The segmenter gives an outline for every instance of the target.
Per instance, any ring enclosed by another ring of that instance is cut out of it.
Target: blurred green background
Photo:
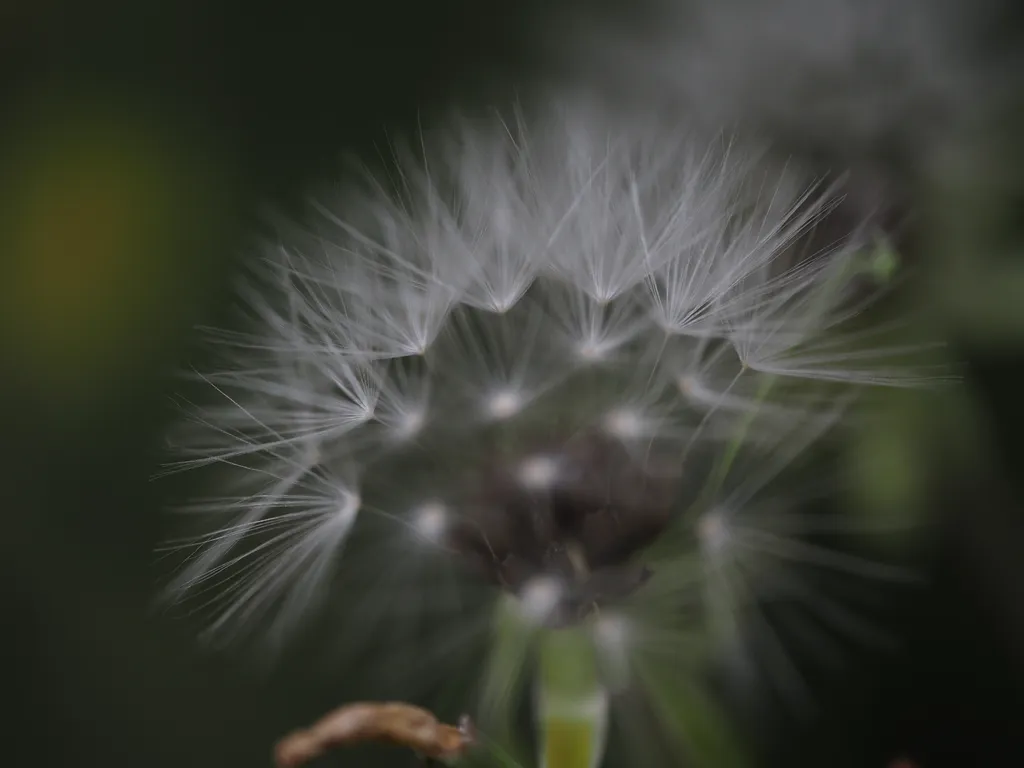
[[[267,208],[294,208],[309,184],[329,178],[344,150],[371,157],[392,132],[411,130],[431,111],[454,102],[508,98],[517,79],[538,74],[527,25],[545,4],[270,2],[29,3],[9,0],[0,10],[1,136],[0,217],[5,235],[0,286],[2,312],[3,502],[4,678],[11,766],[269,766],[270,745],[281,733],[368,687],[354,670],[317,671],[292,658],[272,673],[258,673],[228,656],[198,654],[188,625],[153,611],[155,546],[161,534],[160,510],[171,487],[149,481],[160,461],[161,433],[171,417],[172,372],[191,354],[192,326],[216,321],[226,307],[229,275]],[[932,585],[901,605],[896,628],[903,644],[896,655],[862,654],[822,694],[818,721],[774,723],[763,751],[767,765],[881,765],[901,753],[917,754],[929,765],[1024,765],[1024,687],[1024,385],[1024,156],[1021,105],[1011,103],[979,119],[934,166],[898,172],[921,212],[910,250],[924,270],[918,299],[966,366],[965,397],[935,400],[901,393],[889,398],[878,422],[865,426],[852,463],[868,508],[926,514],[938,533]]]

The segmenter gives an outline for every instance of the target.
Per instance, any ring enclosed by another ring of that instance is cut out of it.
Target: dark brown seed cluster
[[[532,579],[549,576],[564,586],[563,597],[550,623],[561,624],[579,620],[596,606],[621,599],[635,592],[651,575],[650,569],[636,561],[636,555],[666,530],[677,504],[680,475],[678,469],[641,466],[619,443],[600,435],[588,434],[498,464],[485,474],[478,497],[470,505],[470,516],[452,532],[451,545],[491,581],[516,594]],[[523,465],[539,457],[551,471],[549,481],[532,484],[522,474]]]

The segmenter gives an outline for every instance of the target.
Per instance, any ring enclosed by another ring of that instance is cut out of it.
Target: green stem
[[[536,713],[540,735],[540,768],[597,768],[603,758],[608,715],[608,695],[599,680],[594,649],[590,637],[581,627],[544,631],[541,635]]]

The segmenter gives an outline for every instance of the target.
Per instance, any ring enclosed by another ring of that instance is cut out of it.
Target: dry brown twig
[[[471,721],[464,715],[457,727],[440,721],[428,710],[403,702],[358,702],[340,707],[327,714],[308,729],[297,730],[280,740],[275,747],[275,761],[277,768],[297,768],[335,748],[370,742],[387,743],[411,749],[426,761],[437,760],[449,763],[463,756],[474,741]]]

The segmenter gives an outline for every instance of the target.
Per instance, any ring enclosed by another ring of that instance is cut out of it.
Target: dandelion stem
[[[607,694],[599,680],[594,650],[590,639],[581,628],[545,630],[540,639],[540,664],[538,674],[537,716],[540,734],[540,768],[597,768],[604,754],[608,703]]]
[[[515,597],[507,596],[497,604],[494,619],[494,634],[483,681],[481,718],[486,729],[490,731],[494,744],[513,754],[517,760],[523,756],[524,750],[515,735],[510,719],[509,702],[515,700],[518,693],[520,676],[529,659],[536,636],[537,628],[522,620]]]

